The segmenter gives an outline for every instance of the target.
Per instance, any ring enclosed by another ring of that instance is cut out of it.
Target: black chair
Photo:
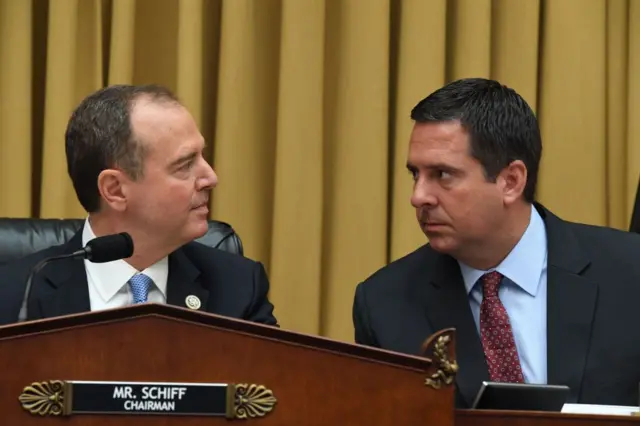
[[[69,240],[75,233],[81,229],[84,223],[84,219],[33,219],[11,218],[0,218],[0,264],[2,264],[16,260],[22,257],[53,246],[63,244]],[[209,230],[205,235],[196,240],[202,244],[229,252],[243,255],[243,247],[240,238],[229,224],[218,221],[209,221]]]
[[[632,212],[630,223],[629,232],[640,233],[640,182],[639,182],[636,193],[635,203]]]

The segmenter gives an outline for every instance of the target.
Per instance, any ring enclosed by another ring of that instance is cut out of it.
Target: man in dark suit
[[[135,86],[121,85],[104,88],[86,98],[73,113],[66,130],[66,151],[68,171],[80,203],[89,214],[84,227],[66,244],[41,251],[0,269],[0,325],[18,321],[27,275],[42,258],[75,252],[96,237],[123,232],[130,233],[134,243],[134,253],[130,258],[107,263],[73,260],[63,260],[50,263],[35,276],[27,311],[29,320],[120,307],[144,302],[166,303],[271,325],[277,324],[268,296],[269,283],[262,264],[240,256],[210,248],[193,241],[208,232],[209,192],[217,185],[217,175],[203,157],[204,140],[189,112],[168,89],[157,86]]]
[[[564,221],[533,200],[542,148],[538,124],[532,110],[516,92],[492,80],[466,79],[447,84],[417,104],[411,115],[415,122],[410,141],[407,166],[415,182],[411,203],[415,208],[418,221],[430,243],[384,267],[356,287],[353,314],[356,342],[410,354],[419,354],[422,343],[433,333],[448,327],[456,328],[458,372],[456,378],[456,406],[470,407],[482,381],[518,382],[566,385],[571,389],[569,402],[637,406],[640,371],[640,310],[637,305],[640,298],[640,235]]]

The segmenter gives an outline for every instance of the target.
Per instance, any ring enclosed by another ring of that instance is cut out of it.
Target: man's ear
[[[127,191],[126,187],[130,180],[126,174],[120,170],[112,169],[106,169],[99,174],[97,182],[99,192],[105,204],[115,211],[125,211],[127,204]]]
[[[498,177],[503,194],[503,197],[505,204],[511,204],[519,200],[522,196],[526,185],[528,173],[525,164],[520,160],[515,160],[501,171]]]

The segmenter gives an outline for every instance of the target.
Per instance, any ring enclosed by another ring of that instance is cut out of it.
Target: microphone
[[[131,236],[127,233],[120,233],[118,234],[108,235],[96,238],[88,242],[85,247],[70,254],[60,255],[46,258],[37,263],[31,271],[27,279],[20,312],[17,320],[20,322],[27,320],[27,303],[30,296],[32,285],[32,280],[40,270],[50,262],[56,260],[78,258],[86,259],[94,263],[103,263],[131,257],[134,251],[134,246]]]

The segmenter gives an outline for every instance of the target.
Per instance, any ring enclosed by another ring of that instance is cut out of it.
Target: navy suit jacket
[[[209,247],[196,242],[190,242],[168,255],[169,271],[167,286],[167,304],[185,307],[187,295],[197,296],[201,302],[200,310],[220,315],[271,325],[278,325],[273,313],[273,306],[268,299],[269,282],[263,265],[242,256]],[[28,320],[47,318],[90,311],[90,302],[88,284],[84,263],[78,259],[65,259],[49,263],[33,278],[31,294],[28,305]],[[0,326],[17,322],[27,278],[33,267],[44,258],[72,253],[82,248],[82,231],[78,231],[66,244],[49,248],[0,267]]]
[[[548,384],[568,385],[571,390],[569,402],[637,406],[640,377],[640,235],[608,228],[565,222],[537,203],[537,208],[545,223],[548,247],[547,304],[547,379]],[[456,378],[456,405],[462,409],[471,405],[483,381],[490,380],[481,342],[472,313],[458,262],[450,256],[436,252],[428,244],[381,269],[356,287],[353,314],[356,343],[420,356],[421,344],[433,333],[449,327],[456,328],[456,356],[459,368]]]

